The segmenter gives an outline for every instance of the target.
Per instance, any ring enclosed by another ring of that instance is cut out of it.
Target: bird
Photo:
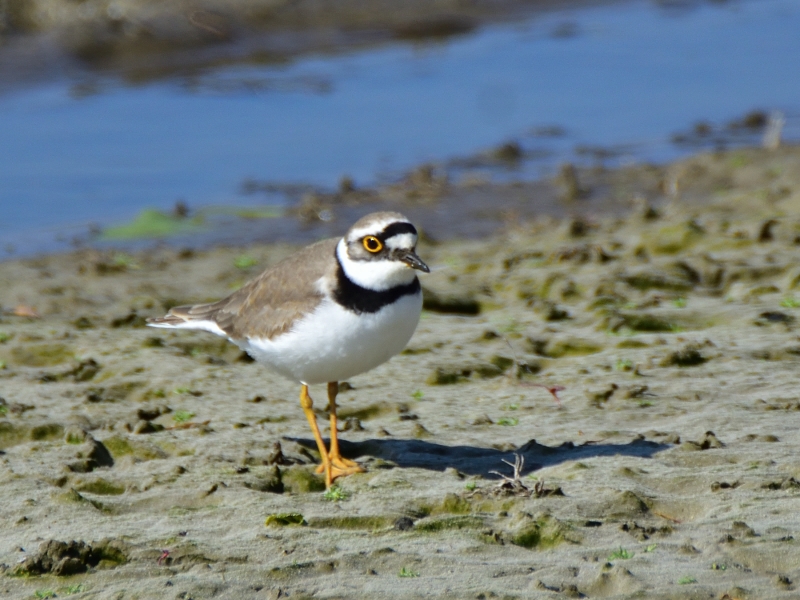
[[[384,211],[367,214],[355,222],[342,238],[326,239],[307,246],[269,268],[227,297],[216,302],[172,307],[165,316],[147,319],[150,327],[203,330],[226,338],[273,372],[300,384],[300,404],[311,428],[321,459],[317,472],[324,473],[326,489],[338,478],[365,471],[361,465],[342,456],[339,450],[336,405],[339,383],[379,366],[404,349],[416,329],[422,309],[422,291],[417,272],[429,273],[430,269],[416,253],[419,232],[401,213]],[[325,446],[314,412],[309,385],[327,384],[330,431],[329,448]]]

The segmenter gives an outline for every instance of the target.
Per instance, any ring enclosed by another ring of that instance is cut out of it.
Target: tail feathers
[[[158,317],[148,318],[146,321],[148,326],[159,327],[179,327],[187,323],[185,319],[176,316],[169,315],[162,317]]]
[[[213,304],[191,305],[180,306],[170,309],[166,316],[146,319],[148,326],[164,328],[177,328],[203,330],[223,336],[227,336],[226,332],[222,330],[215,320],[215,314],[218,310],[219,306],[215,303]]]

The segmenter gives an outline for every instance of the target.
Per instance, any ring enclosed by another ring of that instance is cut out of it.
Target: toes
[[[366,472],[366,469],[354,461],[338,457],[330,460],[330,467],[328,471],[324,463],[317,466],[315,472],[319,474],[325,473],[326,478],[326,487],[330,487],[331,483],[338,478],[348,476],[353,474]]]
[[[344,469],[356,468],[360,468],[359,464],[352,460],[347,459],[339,457],[339,458],[332,460],[332,464],[339,468]]]
[[[332,481],[338,478],[348,476],[357,473],[364,472],[364,469],[360,467],[356,467],[343,469],[338,467],[332,467],[331,472],[331,479]]]

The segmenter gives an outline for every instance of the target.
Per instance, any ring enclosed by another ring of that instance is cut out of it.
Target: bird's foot
[[[366,471],[363,467],[354,461],[344,458],[339,455],[329,457],[330,463],[331,482],[340,477],[348,476],[357,473],[361,473]],[[320,464],[315,471],[318,473],[325,473],[325,464]]]

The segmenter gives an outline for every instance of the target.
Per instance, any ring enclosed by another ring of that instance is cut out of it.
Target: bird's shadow
[[[503,464],[503,460],[514,463],[515,454],[524,457],[523,474],[565,462],[595,457],[619,455],[648,458],[673,446],[637,438],[629,443],[617,444],[588,442],[578,446],[569,441],[554,447],[539,444],[533,439],[517,449],[507,451],[463,445],[451,446],[415,439],[370,439],[361,442],[339,441],[342,456],[353,459],[368,456],[390,461],[400,467],[420,468],[439,471],[452,467],[465,474],[493,478],[498,476],[492,471],[511,472],[511,468]],[[313,440],[290,438],[301,445],[315,450],[316,445]]]

